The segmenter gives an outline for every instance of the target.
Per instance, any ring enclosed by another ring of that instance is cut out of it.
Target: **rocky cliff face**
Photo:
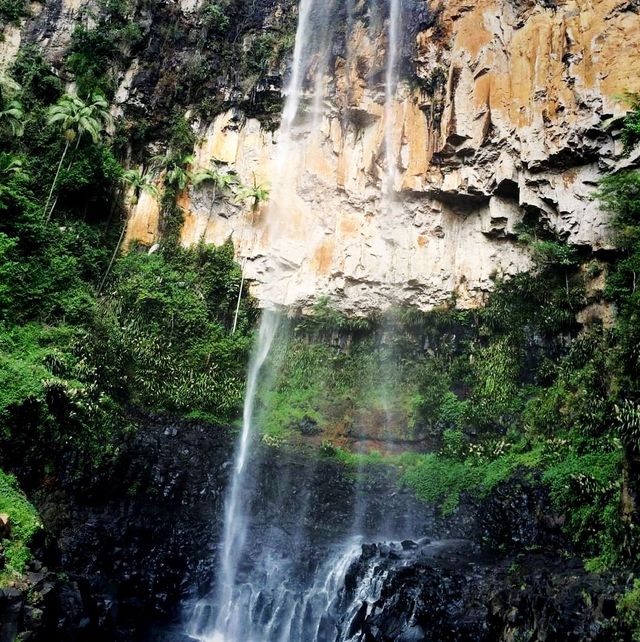
[[[516,242],[515,227],[524,220],[537,222],[570,243],[598,250],[607,247],[607,217],[591,197],[600,175],[618,162],[620,147],[604,123],[625,110],[621,94],[640,89],[639,4],[625,0],[572,1],[486,0],[470,4],[461,0],[437,4],[413,0],[403,2],[400,74],[389,109],[385,101],[385,65],[388,58],[388,7],[360,0],[316,14],[315,38],[326,37],[327,60],[316,59],[307,67],[306,108],[293,127],[285,155],[282,151],[282,133],[265,126],[264,114],[250,114],[242,79],[222,79],[217,109],[194,119],[200,140],[195,150],[198,166],[208,167],[212,159],[237,172],[245,183],[271,184],[271,199],[257,210],[214,195],[207,186],[185,190],[179,201],[185,212],[182,243],[222,243],[231,236],[260,301],[304,308],[323,295],[331,295],[344,310],[361,313],[407,302],[426,309],[455,298],[460,306],[478,305],[495,280],[530,267],[527,250]],[[86,1],[49,2],[23,30],[24,37],[45,44],[52,59],[60,56],[75,18]],[[159,81],[150,78],[143,51],[119,77],[118,111],[152,110],[163,105]],[[151,26],[150,39],[159,13],[175,12],[178,27],[187,29],[180,53],[158,49],[158,56],[181,57],[204,45],[190,34],[200,21],[201,3],[183,1],[140,10]],[[131,212],[126,239],[152,246],[161,236],[160,204],[146,194]],[[295,2],[259,2],[252,30],[293,23]],[[256,94],[278,96],[288,74],[283,63],[251,89],[254,107]],[[384,174],[392,167],[393,191],[384,191]],[[5,48],[16,42],[15,32],[5,43]]]

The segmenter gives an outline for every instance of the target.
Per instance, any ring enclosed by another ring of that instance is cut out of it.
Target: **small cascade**
[[[265,311],[262,316],[258,338],[249,365],[246,394],[244,404],[242,429],[236,452],[232,476],[225,506],[225,513],[220,572],[215,593],[219,612],[212,623],[210,599],[206,599],[196,605],[188,626],[189,634],[203,640],[230,639],[239,639],[232,634],[240,624],[230,617],[233,612],[233,595],[239,560],[245,542],[248,526],[248,519],[243,498],[250,441],[253,434],[256,396],[260,374],[276,334],[280,321],[279,315],[270,311]],[[230,632],[231,636],[218,637],[221,630]]]
[[[359,539],[353,539],[332,550],[323,551],[322,557],[324,561],[313,568],[311,572],[298,568],[289,551],[279,551],[268,549],[251,572],[250,577],[234,586],[230,595],[230,601],[223,611],[225,623],[218,622],[216,629],[207,633],[189,633],[202,642],[329,642],[337,639],[338,623],[337,607],[348,570],[361,554],[361,544]]]
[[[280,138],[288,138],[299,110],[302,97],[306,73],[310,57],[310,31],[312,23],[312,12],[316,4],[323,0],[300,0],[299,13],[290,79],[285,90],[285,104],[282,115],[280,130]]]
[[[330,43],[332,35],[330,28],[321,29],[320,41],[318,44],[318,53],[316,65],[313,92],[312,119],[312,132],[320,134],[321,122],[323,116],[324,88],[326,77],[328,72],[331,49]],[[319,23],[323,25],[329,25],[334,3],[330,0],[324,0],[319,11]]]

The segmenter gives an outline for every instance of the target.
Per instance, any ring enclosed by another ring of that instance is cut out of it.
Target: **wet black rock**
[[[558,519],[550,512],[546,492],[525,476],[505,482],[480,503],[463,502],[454,518],[438,518],[435,510],[399,488],[394,474],[382,472],[359,479],[335,459],[261,446],[249,466],[246,499],[252,519],[238,574],[248,574],[264,553],[289,563],[298,586],[309,586],[309,579],[326,560],[328,551],[356,530],[372,543],[362,545],[362,555],[347,573],[339,609],[322,623],[330,640],[337,623],[364,642],[429,640],[467,642],[606,640],[606,623],[616,614],[612,585],[586,574],[582,567],[550,554],[536,556],[525,552],[533,546],[553,551],[560,535]],[[210,591],[217,563],[220,527],[235,435],[226,429],[200,422],[137,414],[137,428],[115,445],[119,457],[82,479],[61,475],[31,490],[48,532],[48,544],[38,542],[40,562],[31,563],[24,586],[0,592],[0,642],[13,642],[18,634],[33,642],[187,642],[178,621],[185,603]],[[372,607],[357,600],[366,577],[376,581],[367,588]],[[491,549],[507,551],[507,557],[486,553]]]
[[[20,619],[22,608],[23,595],[19,590],[10,588],[0,589],[0,642],[13,642],[16,638],[20,625]]]
[[[49,545],[41,544],[38,555],[55,574],[36,564],[29,570],[27,587],[13,597],[12,610],[0,612],[0,621],[11,620],[17,631],[30,634],[32,642],[121,642],[147,641],[150,629],[162,622],[170,624],[179,620],[184,602],[210,591],[215,574],[225,493],[231,468],[235,435],[227,429],[202,422],[139,414],[132,417],[137,427],[113,447],[120,453],[115,460],[81,479],[61,473],[31,491],[46,527]],[[372,536],[419,535],[430,531],[434,511],[407,492],[398,492],[393,478],[369,479],[363,489],[348,469],[334,459],[264,447],[256,449],[256,459],[250,463],[246,498],[251,504],[252,521],[246,550],[240,570],[251,567],[253,559],[269,546],[276,552],[296,549],[301,578],[323,561],[324,546],[341,540],[350,532],[357,514],[363,532]],[[33,605],[27,603],[28,594],[44,592],[47,598]],[[30,471],[17,468],[13,471],[26,480]],[[179,627],[169,634],[172,641],[181,637]]]
[[[551,511],[548,488],[537,479],[531,477],[531,472],[526,475],[522,473],[497,486],[479,505],[475,513],[478,532],[478,536],[489,549],[516,550],[534,546],[541,546],[557,550],[570,546],[562,532],[562,519]]]
[[[305,436],[312,436],[317,435],[322,433],[322,430],[314,419],[306,416],[300,420],[291,426],[291,427],[299,432]]]
[[[501,557],[484,553],[473,543],[459,540],[435,542],[412,550],[397,544],[376,546],[374,555],[370,545],[348,571],[345,588],[336,617],[343,634],[365,642],[390,642],[428,640],[443,642],[510,642],[514,640],[533,642],[610,642],[615,612],[614,587],[602,578],[587,574],[580,563],[563,561],[549,554],[528,554],[517,558]]]
[[[151,623],[176,617],[183,597],[212,582],[215,565],[215,550],[229,467],[225,465],[232,457],[234,439],[227,429],[202,422],[181,420],[152,415],[134,415],[136,430],[125,435],[114,447],[120,454],[107,465],[81,479],[60,475],[33,492],[34,498],[46,528],[48,544],[39,546],[37,554],[55,574],[43,569],[39,563],[32,564],[23,589],[0,597],[0,622],[25,635],[33,642],[111,642],[145,640]],[[32,595],[38,595],[38,604],[29,604]]]

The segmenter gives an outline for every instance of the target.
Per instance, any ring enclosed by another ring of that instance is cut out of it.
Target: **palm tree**
[[[121,176],[121,182],[123,186],[131,192],[129,204],[132,208],[138,202],[140,195],[144,192],[149,194],[155,198],[158,198],[159,192],[152,180],[150,176],[139,169],[130,169],[123,172]],[[127,223],[125,220],[117,243],[106,271],[102,279],[98,289],[98,295],[101,293],[120,249],[126,231]]]
[[[204,182],[212,184],[211,203],[208,214],[207,224],[209,222],[216,199],[217,193],[227,194],[231,193],[235,186],[239,185],[239,180],[236,174],[232,172],[221,171],[214,160],[211,167],[196,170],[193,175],[193,182],[196,187]]]
[[[191,154],[185,154],[179,155],[169,151],[165,155],[153,157],[152,162],[156,169],[165,174],[163,181],[165,189],[162,207],[163,221],[162,225],[163,233],[169,229],[170,222],[174,219],[174,215],[182,210],[178,203],[179,197],[187,188],[194,178],[192,167],[195,162],[195,157]]]
[[[252,186],[243,186],[238,193],[237,200],[252,200],[252,213],[256,213],[260,204],[269,199],[270,191],[267,185],[258,184],[254,173],[254,181]]]
[[[65,144],[44,209],[47,221],[49,221],[55,207],[55,203],[47,213],[62,166],[71,144],[75,139],[77,148],[84,134],[88,134],[94,143],[98,142],[103,128],[111,123],[111,117],[109,111],[109,104],[101,93],[92,93],[86,102],[76,96],[65,94],[49,111],[48,124],[59,126],[62,131],[65,140]]]
[[[214,201],[218,192],[226,192],[231,191],[232,187],[239,184],[238,176],[235,173],[222,171],[217,166],[216,161],[212,161],[212,167],[196,170],[193,175],[193,182],[196,187],[205,182],[211,183],[213,188],[212,197],[212,201]]]
[[[191,167],[195,161],[195,157],[190,154],[179,156],[174,156],[171,152],[164,155],[157,156],[152,159],[152,164],[161,171],[165,172],[164,181],[165,185],[176,190],[177,193],[184,191],[188,185],[193,179],[194,175],[191,171]]]
[[[243,186],[240,190],[237,196],[237,200],[246,200],[251,199],[252,203],[252,222],[254,217],[258,210],[260,204],[268,199],[270,191],[266,185],[258,184],[255,174],[253,176],[253,186]],[[241,280],[234,317],[234,321],[232,331],[232,335],[236,332],[240,306],[245,279],[245,270],[247,259],[245,255],[241,267]],[[244,228],[241,237],[241,243],[244,233]]]
[[[144,172],[140,169],[124,170],[121,179],[122,184],[131,191],[131,196],[129,202],[131,206],[135,205],[138,201],[140,196],[143,192],[148,193],[157,199],[159,192],[152,179],[149,174]]]
[[[24,120],[25,116],[22,104],[16,100],[11,100],[1,112],[0,110],[0,122],[6,123],[10,128],[14,137],[21,137],[24,133]]]

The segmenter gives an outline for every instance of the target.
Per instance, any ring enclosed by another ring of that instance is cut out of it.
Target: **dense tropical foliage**
[[[78,94],[67,93],[35,47],[25,47],[2,85],[0,113],[0,237],[0,466],[12,468],[21,463],[21,484],[33,489],[48,475],[63,470],[75,477],[113,455],[116,437],[124,431],[134,429],[128,408],[137,406],[179,413],[198,412],[225,424],[235,419],[243,392],[245,363],[255,314],[249,298],[241,295],[236,334],[230,334],[243,279],[231,246],[181,248],[178,242],[179,226],[173,234],[167,233],[157,252],[133,247],[123,254],[125,206],[132,206],[144,191],[160,198],[158,173],[125,168],[108,103],[99,83]],[[7,511],[16,525],[2,559],[9,576],[23,568],[26,543],[36,530],[22,516],[24,497],[16,490],[15,481],[3,476],[1,512]],[[178,161],[172,161],[171,173],[167,171],[163,198],[165,219],[182,218],[175,194],[190,185],[193,177]],[[167,158],[183,158],[185,144],[192,145],[194,137],[186,121],[177,119]],[[70,56],[69,65],[78,65],[77,51]]]

